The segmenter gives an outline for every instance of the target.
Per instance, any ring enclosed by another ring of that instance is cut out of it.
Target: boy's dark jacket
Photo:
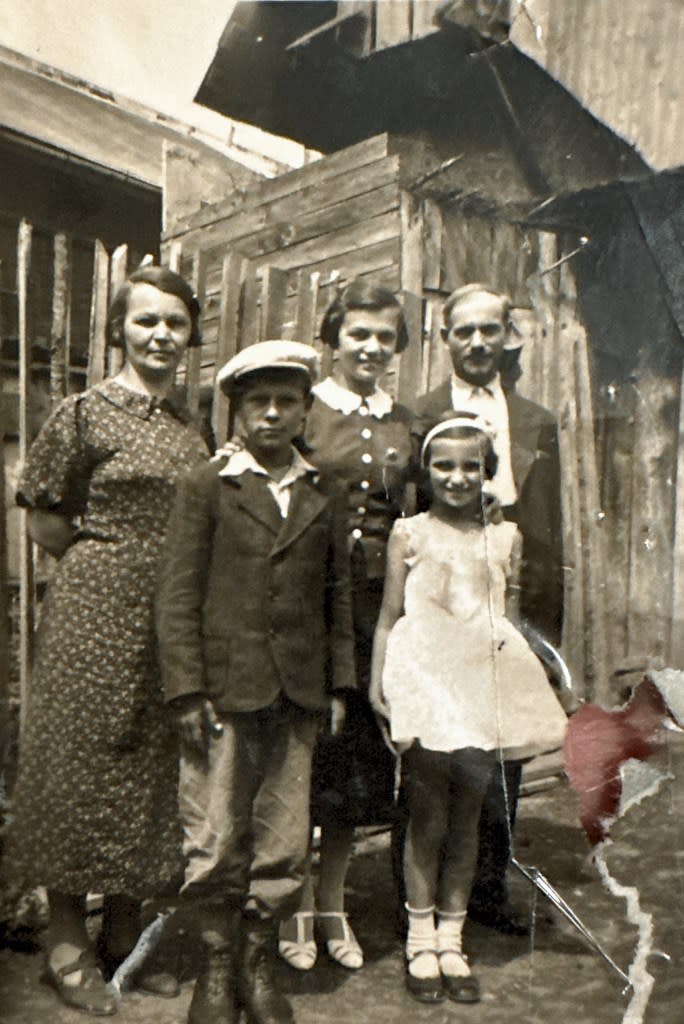
[[[239,477],[218,476],[224,462],[203,466],[181,482],[170,520],[160,571],[157,605],[157,620],[163,684],[167,701],[189,694],[209,695],[217,712],[250,712],[270,705],[282,691],[295,703],[310,710],[327,708],[332,690],[356,686],[349,578],[345,499],[335,484],[310,475],[297,479],[292,486],[288,518],[282,519],[264,478],[247,471]]]

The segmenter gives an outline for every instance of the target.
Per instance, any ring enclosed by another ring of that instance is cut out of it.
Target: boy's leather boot
[[[261,918],[257,915],[245,914],[240,973],[239,994],[246,1013],[248,1024],[293,1024],[294,1018],[292,1009],[287,999],[278,989],[274,978],[277,944],[277,924],[272,918]]]
[[[187,1020],[189,1024],[238,1024],[240,1013],[237,994],[237,973],[240,954],[242,915],[240,907],[228,907],[218,914],[215,909],[201,915],[201,936],[203,944],[203,958],[194,989]]]

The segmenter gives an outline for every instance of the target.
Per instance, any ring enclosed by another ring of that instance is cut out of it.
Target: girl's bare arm
[[[387,639],[392,628],[403,612],[404,604],[404,591],[408,568],[406,564],[406,542],[402,534],[394,530],[390,535],[387,551],[386,574],[382,604],[374,637],[369,696],[370,701],[375,710],[387,717],[388,711],[383,699],[382,690],[382,677],[386,653]]]

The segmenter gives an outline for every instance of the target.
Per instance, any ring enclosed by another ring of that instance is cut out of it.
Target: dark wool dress
[[[44,599],[13,804],[14,821],[8,839],[6,867],[23,885],[42,885],[66,893],[103,892],[145,897],[173,884],[181,869],[181,846],[177,812],[177,747],[170,716],[162,700],[153,626],[153,606],[157,563],[177,480],[208,457],[205,444],[183,411],[107,380],[84,393],[68,397],[49,418],[32,447],[20,483],[17,501],[27,507],[56,511],[75,517],[79,525],[74,541],[59,562]]]
[[[343,826],[373,824],[390,821],[394,813],[395,759],[384,741],[367,698],[373,638],[382,600],[387,540],[393,523],[401,514],[401,506],[412,466],[410,412],[396,402],[384,415],[373,415],[365,406],[348,413],[332,408],[316,394],[307,419],[305,455],[313,464],[345,486],[347,491],[356,663],[359,690],[348,694],[346,727],[340,736],[321,735],[314,758],[312,777],[312,814],[317,823]]]

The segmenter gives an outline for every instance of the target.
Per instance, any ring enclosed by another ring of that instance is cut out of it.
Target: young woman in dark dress
[[[394,520],[403,513],[411,462],[410,413],[381,388],[379,382],[395,356],[409,344],[403,309],[391,290],[361,278],[347,285],[325,313],[321,328],[321,339],[335,351],[332,374],[313,388],[314,402],[308,415],[305,437],[307,459],[347,486],[357,669],[360,689],[348,705],[346,725],[341,736],[322,736],[313,766],[313,817],[321,827],[320,866],[315,918],[329,955],[347,969],[359,969],[364,956],[344,912],[344,885],[356,826],[391,820],[394,781],[394,759],[383,740],[367,698],[373,635],[382,599],[387,538]],[[314,894],[309,883],[300,911],[281,927],[279,950],[290,965],[302,971],[313,967],[317,953],[314,937]]]

